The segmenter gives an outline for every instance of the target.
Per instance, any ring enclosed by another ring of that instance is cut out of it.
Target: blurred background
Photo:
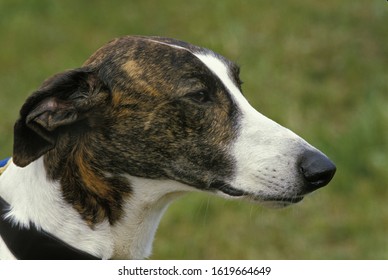
[[[108,0],[87,1],[73,0],[60,1],[40,0],[0,0],[0,159],[12,154],[13,124],[26,97],[36,89],[46,77],[63,70],[80,66],[95,50],[112,38],[128,34],[157,35],[176,38],[209,48],[235,61],[242,66],[243,91],[254,107],[264,114],[292,130],[323,151],[337,164],[337,173],[330,185],[316,192],[297,205],[284,209],[273,210],[241,201],[228,201],[205,194],[191,194],[173,203],[162,220],[154,242],[154,252],[151,259],[388,259],[388,11],[388,2],[384,0],[266,1],[253,0],[241,1],[224,0],[220,1],[198,0],[194,1]]]

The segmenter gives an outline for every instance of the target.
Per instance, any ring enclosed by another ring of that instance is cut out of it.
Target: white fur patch
[[[232,152],[236,160],[236,167],[237,167],[235,179],[231,185],[236,188],[244,191],[253,194],[253,199],[258,201],[273,197],[287,197],[295,195],[297,193],[299,186],[298,170],[296,170],[296,164],[297,156],[301,149],[305,148],[310,145],[297,135],[261,114],[252,107],[244,97],[231,78],[226,64],[221,60],[210,53],[206,54],[199,53],[195,54],[222,82],[236,103],[241,113],[241,119],[239,135],[234,145]]]
[[[124,208],[125,217],[120,220],[111,230],[114,236],[115,244],[113,258],[118,259],[143,259],[150,256],[152,249],[152,244],[156,230],[161,218],[168,206],[172,201],[186,193],[195,191],[195,189],[179,182],[168,180],[158,180],[148,179],[126,175],[129,181],[133,191],[130,198],[126,202]]]
[[[93,230],[83,221],[79,214],[71,205],[66,203],[62,197],[60,186],[58,182],[51,182],[47,180],[46,173],[43,164],[43,157],[25,167],[21,168],[12,163],[0,177],[0,190],[1,196],[13,207],[7,216],[15,223],[24,227],[29,227],[30,222],[50,233],[67,243],[79,249],[101,258],[109,258],[112,253],[113,245],[110,236],[110,228],[108,222],[101,223]],[[7,257],[7,253],[0,246],[0,258]]]

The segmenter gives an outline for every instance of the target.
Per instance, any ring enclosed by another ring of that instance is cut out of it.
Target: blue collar
[[[10,157],[9,157],[7,158],[6,158],[2,160],[0,160],[0,168],[4,167],[8,162],[10,159]]]

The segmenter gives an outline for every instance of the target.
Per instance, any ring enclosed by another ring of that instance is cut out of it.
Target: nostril
[[[336,171],[336,167],[331,160],[321,153],[317,151],[307,151],[302,157],[300,164],[300,170],[308,184],[308,191],[312,191],[317,189],[326,185],[330,182],[334,175]]]
[[[303,174],[306,180],[310,183],[317,185],[323,184],[325,185],[330,182],[330,181],[333,177],[335,173],[335,168],[316,172],[317,173],[306,171],[302,168],[301,169]]]

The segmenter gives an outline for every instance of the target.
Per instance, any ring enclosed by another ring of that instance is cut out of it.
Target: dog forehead
[[[211,75],[218,78],[232,95],[241,93],[239,87],[239,69],[237,65],[220,55],[208,49],[196,46],[189,43],[170,38],[146,36],[127,36],[113,40],[98,50],[86,61],[84,65],[97,69],[104,81],[113,88],[117,85],[125,85],[127,82],[123,80],[128,74],[132,80],[136,79],[139,83],[146,80],[149,88],[154,82],[160,85],[164,85],[166,81],[170,81],[169,87],[176,83],[172,81],[178,82],[181,77],[195,77],[195,75]],[[122,71],[127,74],[124,76]]]
[[[148,40],[161,44],[169,46],[173,48],[185,50],[191,53],[195,56],[208,68],[215,74],[217,74],[217,71],[214,71],[216,68],[226,70],[229,76],[234,74],[238,74],[239,68],[236,64],[222,56],[216,53],[211,50],[201,47],[182,41],[177,40],[175,39],[159,37],[149,37]]]
[[[237,73],[231,73],[234,71],[230,68],[237,67],[234,64],[221,57],[217,55],[215,56],[211,54],[207,53],[194,53],[195,56],[204,63],[209,70],[220,79],[229,92],[231,94],[239,96],[242,95],[241,92],[233,78],[233,74],[237,75]],[[239,71],[235,69],[234,72]],[[239,77],[234,77],[237,78]]]
[[[216,76],[221,80],[231,94],[235,94],[242,95],[239,86],[240,81],[239,76],[240,68],[236,64],[222,56],[208,49],[196,46],[186,42],[181,41],[174,39],[159,37],[151,38],[153,37],[147,39],[160,44],[166,45],[172,48],[184,50],[189,52],[202,62],[202,64]]]
[[[153,43],[153,46],[148,50],[157,53],[161,51],[160,49],[160,45],[168,47],[167,52],[178,52],[187,54],[197,61],[203,66],[218,77],[219,71],[215,71],[215,65],[217,69],[222,69],[226,71],[227,75],[233,79],[234,77],[239,75],[239,68],[236,64],[222,56],[209,49],[201,47],[182,41],[170,38],[160,37],[140,37],[146,41]],[[174,64],[179,64],[176,60]]]
[[[129,59],[134,60],[143,60],[158,57],[160,63],[163,59],[163,57],[166,53],[175,54],[189,53],[198,58],[198,55],[211,57],[223,64],[232,71],[238,68],[235,64],[218,54],[208,49],[201,47],[182,41],[170,38],[151,36],[126,36],[124,37],[116,38],[100,48],[84,63],[84,66],[88,66],[93,65],[97,66],[108,61],[111,66]],[[162,46],[167,47],[169,48],[160,47]],[[177,63],[176,59],[174,62]]]

